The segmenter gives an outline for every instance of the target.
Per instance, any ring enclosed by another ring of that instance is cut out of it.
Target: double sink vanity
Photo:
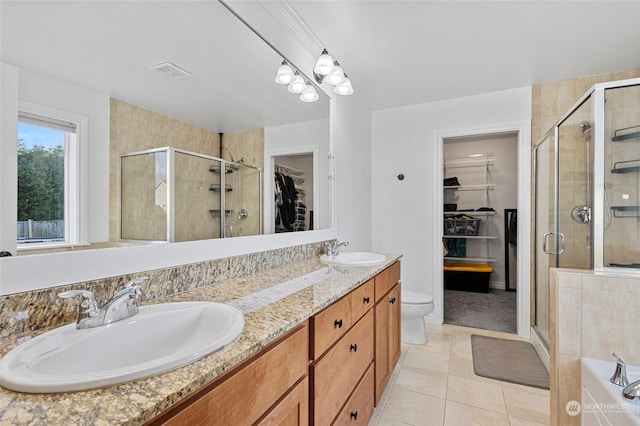
[[[367,424],[382,394],[400,354],[400,256],[344,252],[329,259],[316,257],[144,302],[137,315],[103,326],[80,330],[70,324],[32,338],[21,345],[13,338],[3,338],[3,384],[20,392],[0,388],[0,424],[102,424],[196,425],[219,424]],[[81,341],[59,344],[65,334],[83,333]],[[21,370],[23,375],[18,379],[9,378],[7,373]],[[213,340],[219,348],[207,346]]]

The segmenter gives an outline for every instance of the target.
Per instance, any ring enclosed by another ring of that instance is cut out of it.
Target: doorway
[[[517,218],[518,132],[497,133],[445,138],[443,142],[443,183],[444,323],[513,333],[517,333]]]

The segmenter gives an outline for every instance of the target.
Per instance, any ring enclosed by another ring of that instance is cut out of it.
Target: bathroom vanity
[[[387,255],[384,262],[378,266],[355,267],[325,266],[316,258],[290,263],[251,275],[197,288],[153,301],[159,303],[199,300],[229,303],[244,312],[245,328],[238,340],[221,350],[183,367],[164,374],[110,387],[74,393],[44,394],[23,394],[0,389],[0,424],[147,424],[152,425],[259,424],[367,424],[400,355],[400,255]],[[4,340],[3,353],[10,348]]]

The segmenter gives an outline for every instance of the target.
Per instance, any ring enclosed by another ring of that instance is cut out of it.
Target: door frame
[[[531,146],[530,139],[531,131],[530,122],[525,121],[500,123],[483,127],[461,128],[434,131],[434,139],[437,144],[437,152],[432,161],[432,165],[436,173],[436,184],[441,183],[444,175],[443,170],[444,164],[443,151],[445,138],[483,136],[492,134],[511,133],[517,133],[518,145],[517,150],[518,162],[517,173],[518,185],[517,202],[518,214],[517,277],[518,281],[517,292],[517,334],[522,337],[530,338],[531,313],[530,250],[531,185]],[[433,220],[433,241],[434,265],[432,274],[433,290],[433,298],[436,304],[433,315],[437,323],[444,323],[444,283],[442,246],[443,220]],[[437,217],[442,217],[443,211],[443,190],[441,186],[436,193],[434,208],[437,213]]]

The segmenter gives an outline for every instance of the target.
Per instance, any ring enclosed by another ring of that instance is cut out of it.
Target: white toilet
[[[414,291],[401,289],[401,340],[403,343],[416,344],[424,344],[428,342],[424,317],[429,314],[434,310],[433,298],[426,294]]]

